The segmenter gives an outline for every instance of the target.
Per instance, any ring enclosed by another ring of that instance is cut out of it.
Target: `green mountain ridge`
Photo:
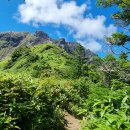
[[[13,48],[11,53],[5,58],[1,60],[0,65],[0,130],[65,130],[67,123],[63,115],[67,112],[81,120],[81,130],[126,130],[130,128],[130,122],[129,118],[130,114],[130,64],[129,60],[118,58],[118,59],[111,55],[109,55],[102,59],[95,55],[91,55],[93,60],[90,63],[90,57],[86,57],[87,54],[85,48],[78,44],[75,45],[74,49],[71,53],[65,50],[65,48],[58,45],[53,43],[48,42],[43,44],[39,44],[32,46],[25,46],[30,44],[30,42],[25,44],[19,45]],[[4,48],[9,49],[6,41]],[[64,45],[73,44],[68,43],[60,44]],[[62,42],[66,42],[62,38]]]
[[[57,46],[53,44],[51,44],[47,43],[49,44],[44,44],[38,45],[34,47],[30,48],[19,48],[13,53],[12,57],[4,68],[8,69],[13,72],[21,72],[26,73],[31,72],[33,76],[38,77],[41,75],[44,77],[55,75],[57,74],[58,76],[63,75],[65,76],[63,77],[67,77],[72,75],[72,71],[70,70],[73,70],[74,63],[72,61],[72,57],[62,49]],[[20,54],[21,53],[23,54]]]
[[[2,59],[7,57],[11,55],[16,48],[21,47],[28,47],[30,48],[37,45],[42,44],[51,43],[56,45],[60,47],[61,48],[62,48],[68,53],[73,53],[76,47],[77,42],[66,42],[64,38],[63,38],[56,40],[49,37],[45,32],[41,31],[37,31],[33,34],[28,32],[6,32],[0,33],[0,60],[2,60]],[[91,62],[93,58],[92,58],[95,54],[89,50],[87,48],[86,50],[86,58],[90,59],[89,62]]]

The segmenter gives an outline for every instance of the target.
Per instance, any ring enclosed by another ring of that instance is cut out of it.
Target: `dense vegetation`
[[[130,62],[122,57],[116,59],[113,55],[109,55],[103,59],[95,56],[92,64],[86,64],[88,59],[86,59],[84,53],[84,49],[81,45],[77,45],[75,52],[72,54],[67,53],[62,49],[53,44],[43,44],[31,48],[23,47],[25,48],[20,47],[15,50],[11,57],[0,62],[0,70],[1,68],[0,77],[0,130],[13,130],[17,129],[26,130],[63,130],[65,122],[64,119],[64,111],[68,111],[68,112],[81,120],[82,126],[81,130],[129,130],[130,128]]]

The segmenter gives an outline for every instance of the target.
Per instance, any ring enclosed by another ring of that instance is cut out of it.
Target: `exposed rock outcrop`
[[[48,36],[49,35],[42,31],[36,31],[36,33],[32,34],[28,32],[8,32],[0,33],[0,60],[10,55],[14,50],[16,48],[20,46],[21,46],[25,47],[23,46],[31,47],[39,44],[50,43],[56,44],[58,46],[62,48],[68,53],[72,53],[75,49],[77,43],[75,42],[65,42],[67,41],[63,38],[56,40],[53,39]],[[90,63],[92,60],[92,58],[95,54],[89,50],[86,50],[86,54],[87,60],[89,57]]]

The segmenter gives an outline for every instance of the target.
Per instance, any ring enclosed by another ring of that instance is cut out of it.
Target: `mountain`
[[[10,60],[8,60],[6,64],[4,66],[5,70],[8,70],[14,72],[12,73],[16,72],[25,73],[30,75],[34,77],[49,77],[54,75],[60,77],[72,77],[74,73],[74,63],[75,63],[70,55],[61,48],[54,44],[50,43],[46,44],[42,44],[35,46],[31,48],[20,48],[16,49],[12,55]],[[3,61],[4,63],[4,60]]]
[[[11,55],[16,48],[21,46],[23,47],[27,47],[32,48],[30,47],[35,46],[41,44],[50,43],[55,44],[60,47],[64,49],[67,53],[71,53],[74,52],[75,49],[77,44],[76,42],[65,42],[67,41],[63,38],[56,40],[49,37],[45,32],[41,31],[37,31],[33,34],[28,32],[8,32],[0,33],[0,60],[1,60]],[[88,49],[84,50],[86,51],[85,53],[87,60],[88,58],[90,63],[92,60],[92,58],[95,54],[89,50]]]
[[[41,31],[37,31],[34,35],[26,32],[19,33],[19,32],[0,33],[0,51],[1,55],[0,68],[0,130],[9,130],[13,129],[26,130],[65,130],[65,128],[72,128],[69,124],[71,119],[72,121],[73,129],[75,129],[75,116],[81,123],[82,130],[102,130],[104,127],[108,130],[117,130],[118,127],[121,130],[125,129],[130,130],[130,123],[129,119],[130,115],[130,106],[129,108],[130,100],[130,61],[125,59],[117,58],[111,55],[104,58],[95,57],[95,54],[89,50],[85,50],[82,46],[77,43],[67,42],[63,39],[55,40],[51,38],[45,33]],[[66,112],[69,117],[70,120],[66,119]],[[86,62],[91,62],[91,64],[86,64]]]

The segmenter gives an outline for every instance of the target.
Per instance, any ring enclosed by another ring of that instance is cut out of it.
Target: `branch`
[[[121,46],[123,47],[127,50],[130,51],[130,49],[126,47],[123,45]]]

